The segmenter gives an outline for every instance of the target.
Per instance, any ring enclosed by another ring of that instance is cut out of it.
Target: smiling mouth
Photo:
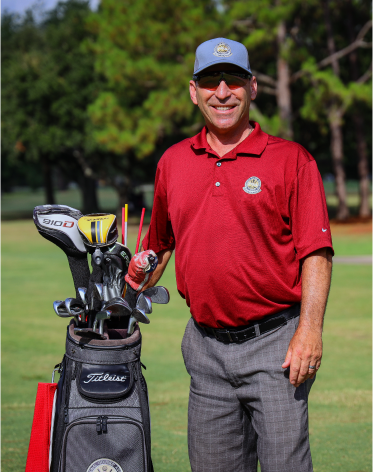
[[[229,111],[236,107],[234,106],[211,106],[215,109],[219,111]]]

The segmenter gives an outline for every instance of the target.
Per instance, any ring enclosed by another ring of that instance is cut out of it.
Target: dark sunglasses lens
[[[245,86],[247,82],[247,79],[243,79],[243,78],[228,74],[225,74],[224,77],[228,87],[233,90]]]
[[[213,91],[217,90],[219,83],[221,80],[221,75],[213,75],[209,76],[201,77],[198,81],[199,88],[207,89]],[[224,74],[222,80],[224,80],[229,88],[233,90],[241,87],[246,86],[247,80],[230,74]]]
[[[213,91],[217,89],[219,85],[220,76],[204,76],[206,77],[201,77],[198,81],[198,86],[201,88],[211,90]]]

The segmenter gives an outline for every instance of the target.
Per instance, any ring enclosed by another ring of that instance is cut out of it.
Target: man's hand
[[[297,387],[306,380],[314,377],[321,364],[322,352],[322,335],[321,330],[313,330],[309,328],[298,327],[290,343],[285,360],[281,368],[288,368],[290,365],[290,370],[289,379],[291,384]],[[317,367],[315,369],[309,369],[309,365]]]
[[[302,294],[301,311],[299,325],[290,343],[282,368],[286,368],[290,367],[289,379],[291,384],[297,387],[306,380],[314,377],[321,364],[322,352],[322,336],[323,320],[330,287],[332,264],[332,256],[329,248],[322,248],[310,254],[304,259],[302,269]]]
[[[148,250],[135,254],[131,260],[128,268],[128,272],[125,277],[125,281],[136,291],[141,291],[145,284],[149,281],[152,276],[154,271],[157,267],[158,261],[157,255],[152,250]]]

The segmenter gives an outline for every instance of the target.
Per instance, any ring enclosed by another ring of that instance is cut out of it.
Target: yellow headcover
[[[94,247],[100,247],[110,245],[116,242],[118,236],[116,216],[112,214],[101,214],[92,214],[81,217],[78,221],[78,228],[84,243],[89,246]]]

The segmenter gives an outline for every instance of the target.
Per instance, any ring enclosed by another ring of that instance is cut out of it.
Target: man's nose
[[[216,97],[222,100],[230,96],[231,95],[231,91],[224,80],[222,80],[219,85],[215,93]]]

